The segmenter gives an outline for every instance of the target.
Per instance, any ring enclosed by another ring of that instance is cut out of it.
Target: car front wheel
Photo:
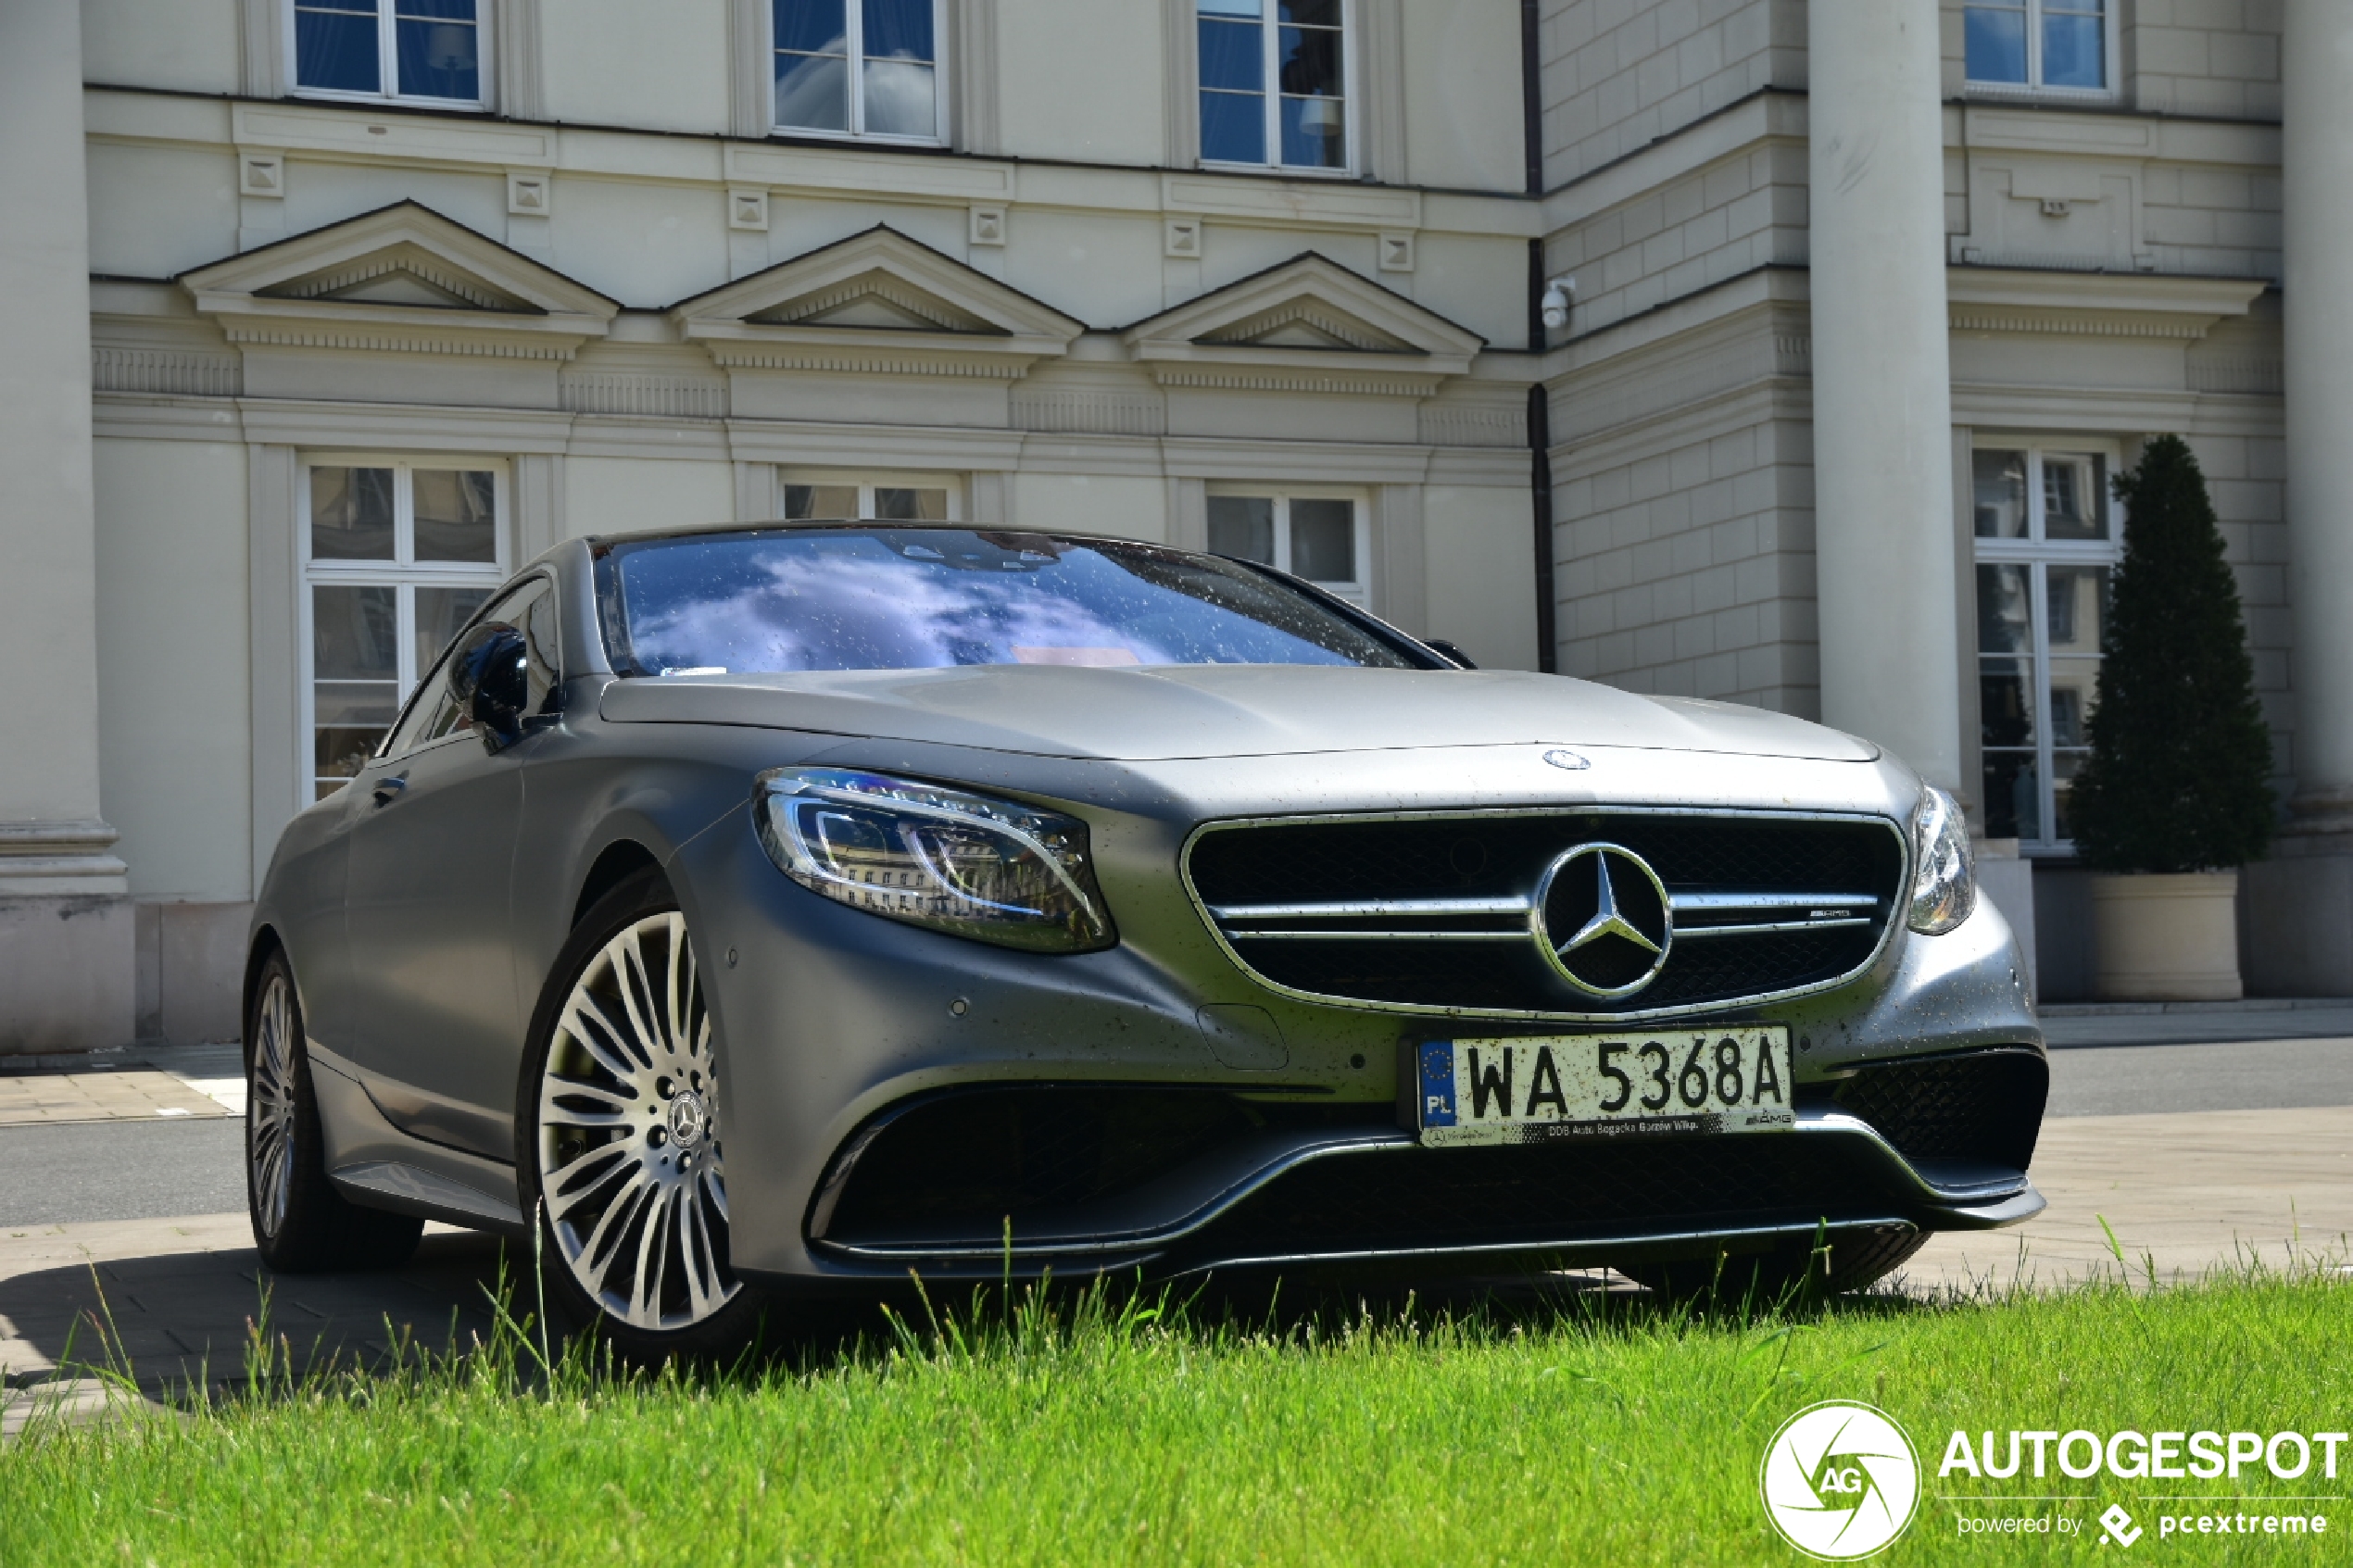
[[[742,1350],[756,1335],[761,1304],[731,1270],[720,1095],[712,1028],[687,923],[660,874],[648,869],[612,890],[585,917],[559,959],[535,1017],[521,1089],[519,1167],[524,1177],[523,1198],[537,1212],[551,1286],[568,1311],[635,1361],[724,1356]]]

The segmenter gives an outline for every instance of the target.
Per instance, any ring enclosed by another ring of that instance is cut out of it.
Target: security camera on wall
[[[1567,327],[1575,288],[1575,278],[1564,275],[1551,279],[1541,299],[1541,317],[1545,329],[1557,330]]]

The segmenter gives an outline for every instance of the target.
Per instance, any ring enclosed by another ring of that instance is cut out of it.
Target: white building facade
[[[1815,715],[1886,742],[1965,797],[1994,845],[2020,844],[2006,899],[2040,912],[2046,996],[2076,970],[2064,790],[2097,664],[2099,588],[2120,541],[2105,483],[2150,434],[2177,430],[2199,450],[2231,535],[2297,834],[2253,880],[2250,977],[2278,990],[2353,987],[2353,706],[2333,596],[2353,592],[2334,410],[2353,408],[2353,316],[2318,300],[2353,256],[2341,170],[2352,136],[2353,9],[2319,0],[0,0],[0,630],[13,679],[0,692],[0,1052],[233,1036],[246,909],[281,824],[349,771],[449,631],[506,573],[561,537],[648,526],[852,513],[1115,533],[1268,558],[1478,659]]]

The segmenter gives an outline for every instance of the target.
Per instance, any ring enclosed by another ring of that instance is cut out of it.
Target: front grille
[[[2047,1094],[2049,1067],[2044,1056],[2026,1048],[2002,1048],[1869,1064],[1838,1085],[1833,1098],[1837,1106],[1870,1124],[1908,1160],[1957,1159],[1982,1161],[2022,1172],[2028,1169],[2035,1148]]]
[[[1887,1174],[1856,1138],[1761,1134],[1702,1138],[1601,1139],[1499,1148],[1392,1150],[1302,1164],[1246,1198],[1202,1236],[1202,1245],[1224,1257],[1285,1256],[1534,1244],[1645,1229],[1704,1230],[1881,1217],[1906,1201],[1886,1189]]]
[[[1192,887],[1218,932],[1243,966],[1275,987],[1312,997],[1422,1012],[1610,1018],[1718,1007],[1836,985],[1871,961],[1899,905],[1905,854],[1900,830],[1887,819],[1681,813],[1617,809],[1302,821],[1213,826],[1195,836],[1186,864]],[[1572,846],[1599,842],[1629,849],[1655,872],[1673,907],[1675,937],[1664,965],[1647,985],[1624,997],[1598,997],[1563,981],[1529,933],[1530,909],[1546,868]]]

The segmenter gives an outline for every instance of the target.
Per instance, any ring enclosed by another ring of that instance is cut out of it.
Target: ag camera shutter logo
[[[1768,1517],[1783,1538],[1800,1551],[1818,1560],[1843,1562],[1870,1557],[1894,1541],[1911,1523],[1920,1497],[1919,1462],[1909,1437],[1893,1419],[1870,1405],[1847,1401],[1826,1401],[1800,1411],[1782,1424],[1768,1447],[1760,1473],[1760,1488]]]

